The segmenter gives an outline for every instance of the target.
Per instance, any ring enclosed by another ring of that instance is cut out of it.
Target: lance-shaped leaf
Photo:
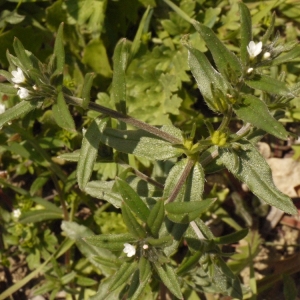
[[[132,154],[152,160],[163,160],[175,157],[179,156],[183,153],[178,149],[174,148],[170,143],[163,140],[149,133],[142,130],[122,130],[107,128],[101,133],[101,142],[119,151],[124,153],[128,153]]]
[[[242,67],[240,62],[236,55],[232,52],[224,45],[210,28],[197,22],[198,21],[192,21],[195,28],[200,34],[204,40],[212,55],[218,70],[223,76],[229,80],[232,78],[234,80],[238,79],[242,74]]]
[[[14,50],[17,57],[25,70],[24,71],[28,70],[32,68],[32,63],[26,52],[26,51],[23,45],[20,41],[19,39],[15,38],[13,44]]]
[[[109,287],[109,290],[112,291],[116,289],[128,281],[129,279],[135,271],[137,267],[137,263],[136,261],[132,261],[130,262],[124,262],[116,273],[114,274],[113,279]]]
[[[80,189],[83,190],[90,179],[97,156],[101,133],[100,134],[99,127],[106,126],[106,120],[100,119],[93,120],[83,136],[82,144],[80,152],[79,159],[77,167],[77,178],[78,184]]]
[[[58,126],[62,128],[68,130],[66,131],[76,132],[75,125],[74,121],[70,113],[67,105],[64,98],[63,92],[59,92],[58,94],[56,103],[52,105],[53,116]]]
[[[240,52],[242,63],[245,65],[247,65],[249,61],[249,55],[247,50],[247,46],[248,46],[250,41],[252,41],[252,22],[250,12],[248,8],[243,2],[239,2],[240,15],[241,19],[241,52]]]
[[[176,273],[178,274],[176,275],[182,275],[188,272],[195,267],[198,263],[200,258],[203,254],[203,253],[201,250],[200,252],[196,252],[194,253],[190,256],[184,259],[183,261],[178,268]]]
[[[140,282],[144,282],[148,280],[149,272],[151,275],[151,265],[148,259],[143,256],[142,256],[139,261],[139,268],[140,272],[139,277]]]
[[[215,199],[207,199],[202,201],[184,202],[175,202],[166,204],[165,207],[167,214],[168,218],[172,221],[176,223],[189,223],[194,220],[202,214],[208,211],[210,206],[214,203]]]
[[[146,221],[147,227],[150,232],[154,237],[158,237],[158,234],[163,222],[165,216],[164,207],[164,200],[160,199],[162,200],[158,200],[154,206],[152,208]]]
[[[30,101],[21,101],[16,105],[9,109],[4,112],[5,113],[0,114],[0,127],[1,127],[7,123],[23,115],[28,113],[39,106],[41,103],[42,102]]]
[[[69,238],[76,241],[76,245],[79,250],[89,261],[91,263],[98,269],[106,276],[111,275],[112,270],[118,268],[120,262],[116,256],[110,251],[90,244],[83,240],[83,238],[93,235],[93,232],[88,228],[75,222],[63,221],[61,227],[64,232],[67,236]]]
[[[279,55],[279,56],[272,60],[271,61],[270,63],[272,66],[279,65],[292,60],[299,57],[300,53],[300,47],[299,45],[295,47],[288,52],[284,54]]]
[[[136,237],[129,233],[125,233],[121,234],[106,234],[90,236],[84,238],[84,241],[91,245],[101,248],[108,249],[112,251],[120,251],[124,249],[124,243],[132,243],[137,241]]]
[[[127,67],[127,63],[129,54],[129,48],[128,43],[125,39],[121,39],[118,43],[114,51],[113,60],[114,69],[113,72],[112,90],[111,92],[112,98],[118,111],[126,115],[126,81],[125,72]]]
[[[261,129],[281,139],[286,140],[288,137],[288,133],[285,129],[283,125],[273,117],[269,111],[267,105],[263,101],[252,95],[244,95],[242,101],[238,105],[234,106],[234,111],[238,117],[246,123],[249,122],[254,126]]]
[[[87,73],[85,76],[84,80],[83,87],[81,94],[82,100],[82,107],[83,109],[87,109],[90,101],[90,93],[93,82],[95,75],[94,73]]]
[[[212,111],[217,111],[218,109],[214,99],[212,90],[212,86],[225,93],[229,90],[229,84],[225,80],[220,73],[215,70],[206,57],[203,53],[196,49],[191,48],[187,45],[185,45],[188,49],[188,60],[191,71],[197,83],[197,85],[207,104]]]
[[[54,48],[54,53],[56,61],[56,73],[63,73],[64,66],[65,60],[65,54],[63,40],[63,23],[61,23],[58,30],[56,37]]]
[[[249,229],[243,229],[238,231],[237,231],[233,233],[223,236],[219,237],[216,237],[213,239],[216,244],[230,244],[235,243],[245,238],[249,232]]]
[[[255,75],[254,77],[250,79],[245,81],[245,82],[249,87],[267,92],[272,94],[276,94],[284,96],[286,96],[291,93],[290,92],[290,91],[284,82],[278,80],[269,76],[265,75]]]
[[[11,84],[0,83],[0,93],[12,95],[16,95],[17,93],[17,89]]]
[[[139,219],[144,222],[147,222],[148,217],[150,212],[149,209],[143,201],[135,191],[128,183],[123,180],[119,178],[117,178],[116,183],[118,190],[122,197],[124,202]]]
[[[202,195],[204,187],[204,174],[202,166],[198,163],[196,163],[188,176],[186,181],[178,193],[175,201],[198,201],[202,199]],[[184,159],[175,164],[175,165],[170,171],[166,180],[164,192],[163,197],[168,198],[171,194],[176,186],[184,171],[186,166],[188,163],[188,159]]]
[[[62,211],[58,212],[56,211],[52,211],[48,209],[41,209],[33,211],[29,211],[23,212],[19,219],[19,222],[22,224],[32,223],[44,221],[49,220],[59,219],[63,219],[63,215]]]
[[[272,17],[270,24],[267,29],[267,30],[261,40],[264,45],[269,39],[273,33],[275,24],[276,14],[277,13],[273,12]]]
[[[213,267],[214,271],[213,272],[214,274],[212,280],[221,291],[233,297],[241,300],[243,299],[243,295],[240,282],[237,276],[236,277],[233,273],[222,259],[222,258],[215,256],[213,260]]]
[[[240,140],[240,149],[236,150],[224,148],[219,148],[219,156],[220,160],[227,169],[242,182],[246,183],[249,188],[255,195],[269,204],[278,208],[289,214],[296,215],[298,212],[290,198],[278,190],[273,181],[271,171],[269,166],[265,160],[254,146],[246,140]]]
[[[130,52],[128,60],[128,65],[129,65],[133,58],[134,58],[138,51],[140,46],[143,33],[147,32],[149,26],[150,20],[152,16],[153,9],[149,8],[151,7],[149,5],[148,7],[144,13],[139,25],[138,29],[136,32],[135,36],[131,45]]]
[[[163,248],[167,247],[171,245],[173,241],[174,240],[172,236],[168,235],[170,236],[166,236],[159,238],[155,239],[157,238],[148,237],[145,241],[151,245],[155,247],[158,247]]]
[[[84,190],[88,194],[98,199],[104,200],[110,203],[116,207],[118,208],[121,207],[122,202],[122,198],[118,193],[114,192],[113,191],[114,181],[103,181],[97,180],[99,181],[92,181],[88,182]]]
[[[154,262],[155,269],[162,281],[165,285],[170,291],[175,296],[180,299],[183,299],[183,295],[182,295],[178,279],[174,270],[171,266],[164,264],[162,267],[158,262]]]
[[[129,208],[123,203],[121,207],[122,211],[122,217],[124,222],[127,227],[129,232],[138,239],[140,238],[142,239],[146,237],[146,232],[143,226],[137,221],[135,217],[131,212]]]

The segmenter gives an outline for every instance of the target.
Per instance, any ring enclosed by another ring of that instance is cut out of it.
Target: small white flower
[[[249,54],[251,59],[252,59],[261,53],[262,49],[262,42],[260,42],[256,44],[255,43],[254,41],[250,41],[249,45],[247,46],[247,50]]]
[[[135,255],[136,251],[135,247],[132,245],[128,243],[124,243],[124,247],[123,252],[127,254],[127,257],[131,257]]]
[[[17,83],[21,83],[25,82],[25,77],[22,70],[21,70],[18,66],[17,71],[12,71],[11,74],[13,75],[12,82]]]
[[[270,58],[271,55],[270,52],[265,52],[263,56],[264,59],[266,59]]]
[[[247,72],[248,74],[253,73],[251,72],[255,69],[251,68],[248,68]]]
[[[13,217],[17,219],[19,218],[21,214],[21,210],[19,209],[15,209],[17,210],[13,210],[12,215],[13,213]]]
[[[25,88],[20,87],[17,93],[20,98],[23,99],[27,98],[29,95],[29,91]]]
[[[4,104],[0,104],[0,114],[4,113],[6,108]]]

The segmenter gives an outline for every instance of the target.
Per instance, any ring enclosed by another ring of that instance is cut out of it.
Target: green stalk
[[[99,112],[123,122],[151,133],[173,144],[182,144],[182,141],[171,135],[167,133],[160,130],[160,129],[141,121],[129,116],[123,114],[114,110],[108,108],[97,104],[93,102],[90,102],[88,108],[88,109],[93,110]],[[65,94],[64,96],[69,105],[82,106],[82,99]]]

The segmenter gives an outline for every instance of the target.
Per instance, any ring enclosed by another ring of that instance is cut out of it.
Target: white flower
[[[144,244],[143,247],[144,250],[146,250],[150,247],[146,244]]]
[[[253,58],[260,54],[262,50],[262,42],[260,42],[256,44],[255,43],[254,41],[250,41],[249,45],[247,46],[247,50],[250,56],[250,58]]]
[[[251,68],[248,68],[247,72],[248,74],[253,73],[251,72],[255,69]]]
[[[263,56],[264,59],[266,59],[270,58],[271,55],[270,52],[265,52]]]
[[[17,219],[19,218],[21,214],[21,210],[19,209],[15,209],[17,210],[13,210],[12,215],[13,213],[13,217]]]
[[[0,104],[0,114],[4,113],[6,108],[4,104]]]
[[[18,66],[17,71],[13,71],[10,73],[14,76],[13,77],[11,80],[15,83],[21,83],[25,82],[25,77],[22,70],[21,70]]]
[[[123,252],[127,254],[127,257],[131,257],[135,255],[136,251],[135,247],[132,245],[128,243],[124,243],[124,247]]]
[[[29,91],[25,88],[20,87],[17,93],[20,98],[23,99],[27,98],[29,95]]]

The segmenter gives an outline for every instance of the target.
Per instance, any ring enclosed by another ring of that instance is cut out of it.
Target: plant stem
[[[100,105],[93,102],[89,102],[88,109],[103,113],[104,114],[113,118],[118,119],[118,120],[151,133],[173,144],[182,144],[181,140],[163,131],[158,128],[136,119],[127,115],[125,115],[119,112]],[[65,94],[64,95],[64,96],[69,105],[82,106],[82,99]]]
[[[170,203],[174,201],[178,195],[181,189],[190,173],[190,172],[194,165],[195,161],[191,159],[189,159],[182,174],[171,193],[167,201],[167,203]]]

